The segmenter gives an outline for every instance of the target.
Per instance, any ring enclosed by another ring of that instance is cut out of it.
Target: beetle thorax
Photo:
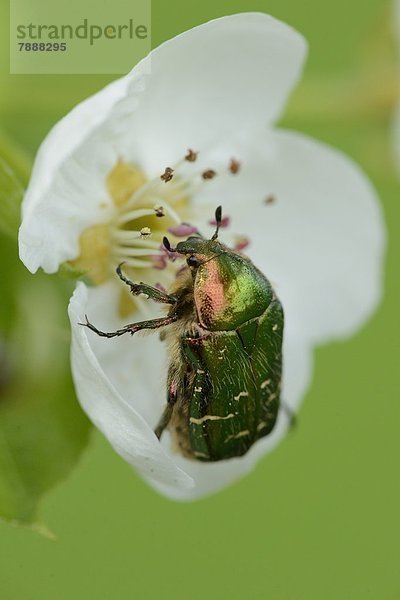
[[[220,316],[226,309],[225,285],[221,279],[219,265],[214,259],[207,262],[200,266],[196,273],[194,285],[194,300],[200,324],[207,329],[210,328],[210,325],[218,321]]]
[[[262,314],[268,306],[273,296],[272,289],[267,279],[256,269],[252,263],[235,252],[225,251],[202,263],[196,271],[194,282],[194,301],[199,323],[204,328],[211,331],[226,331],[235,329],[245,322]]]

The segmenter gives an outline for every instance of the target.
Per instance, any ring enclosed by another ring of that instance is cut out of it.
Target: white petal
[[[267,135],[232,143],[230,149],[234,156],[243,162],[242,169],[238,175],[221,177],[212,189],[205,190],[197,201],[210,204],[212,198],[224,198],[223,205],[224,212],[232,217],[231,228],[250,237],[251,245],[246,252],[272,282],[285,308],[286,327],[292,333],[316,344],[353,333],[374,311],[380,299],[382,290],[382,267],[385,244],[385,228],[379,202],[372,186],[356,164],[339,152],[302,135],[287,131],[272,131]],[[272,194],[276,201],[269,205],[263,201]]]
[[[30,182],[22,204],[22,214],[23,218],[19,236],[20,258],[31,272],[35,272],[41,265],[47,273],[57,271],[59,264],[65,260],[77,257],[79,251],[78,240],[79,234],[90,224],[107,219],[107,213],[102,206],[108,200],[104,182],[107,173],[118,157],[109,134],[109,129],[104,126],[118,102],[131,91],[141,89],[140,77],[131,78],[125,77],[110,84],[98,93],[79,104],[52,129],[42,144],[37,154]]]
[[[23,220],[20,232],[20,258],[33,273],[41,266],[46,272],[55,272],[63,261],[77,257],[79,252],[78,237],[88,225],[109,220],[111,208],[105,185],[106,175],[120,156],[139,165],[153,175],[163,171],[164,167],[182,156],[188,147],[200,149],[226,137],[233,130],[258,128],[277,119],[288,94],[298,78],[305,55],[305,43],[302,37],[289,27],[267,15],[252,13],[218,19],[183,34],[159,47],[127,76],[117,81],[79,105],[54,128],[42,145],[35,163],[32,178],[23,203]],[[150,63],[152,75],[146,75]]]
[[[83,408],[93,422],[106,436],[116,451],[144,477],[149,477],[163,485],[184,489],[193,486],[191,478],[178,468],[164,452],[152,430],[140,414],[121,396],[105,374],[92,350],[88,337],[88,330],[78,324],[83,319],[87,297],[87,289],[83,283],[79,283],[70,302],[69,313],[72,329],[72,345],[71,358],[73,375],[78,396]]]
[[[179,156],[188,146],[201,151],[231,136],[232,132],[243,129],[258,129],[275,121],[281,113],[287,98],[301,72],[306,52],[306,44],[303,37],[287,25],[265,14],[259,13],[243,13],[215,20],[193,29],[165,43],[151,54],[151,76],[147,78],[145,92],[139,97],[140,105],[138,111],[132,115],[132,130],[140,141],[148,168],[159,168]],[[143,64],[139,64],[137,71],[142,71]]]

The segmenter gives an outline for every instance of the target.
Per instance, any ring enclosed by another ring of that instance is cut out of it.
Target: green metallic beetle
[[[86,319],[85,325],[101,336],[110,337],[168,326],[160,336],[168,344],[170,359],[167,388],[167,405],[155,431],[159,439],[166,428],[170,430],[177,447],[184,456],[202,461],[217,461],[244,455],[258,439],[267,435],[273,430],[279,410],[282,365],[283,309],[268,280],[246,257],[221,244],[217,239],[221,218],[221,206],[216,209],[217,229],[210,241],[198,236],[190,236],[172,249],[166,237],[163,242],[168,251],[184,255],[189,268],[181,270],[169,294],[142,283],[136,284],[128,280],[121,272],[121,264],[117,269],[118,276],[128,285],[134,295],[144,294],[155,301],[171,305],[166,317],[127,325],[122,329],[108,333],[100,331]]]

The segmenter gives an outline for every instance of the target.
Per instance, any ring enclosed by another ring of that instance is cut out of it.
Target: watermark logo
[[[65,3],[56,3],[52,0],[10,0],[10,73],[21,74],[125,74],[151,50],[151,0],[119,0],[115,2],[100,0],[69,0]]]

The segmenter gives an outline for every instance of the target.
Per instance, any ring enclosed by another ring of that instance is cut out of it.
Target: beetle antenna
[[[171,247],[171,245],[167,237],[164,236],[163,239],[163,244],[167,251],[173,253],[171,252],[176,252],[176,249]]]
[[[219,231],[221,225],[222,217],[222,206],[218,206],[215,212],[216,230],[211,239],[211,241],[217,240]]]

